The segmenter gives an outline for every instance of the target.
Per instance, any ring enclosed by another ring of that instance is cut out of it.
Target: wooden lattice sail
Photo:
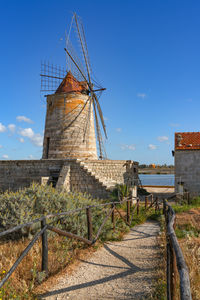
[[[83,66],[70,40],[70,31],[66,41],[66,46],[65,50],[67,63],[67,74],[63,72],[61,68],[54,67],[50,65],[42,64],[41,80],[42,86],[41,91],[55,91],[55,93],[47,96],[47,108],[45,129],[43,149],[43,158],[70,158],[97,159],[97,150],[95,134],[96,133],[99,156],[100,160],[107,158],[101,133],[101,126],[107,139],[107,135],[103,114],[100,106],[99,99],[100,95],[106,89],[101,87],[94,78],[89,59],[87,46],[82,22],[75,13],[72,18],[72,24],[74,21],[74,26],[83,59]],[[55,88],[55,82],[59,82],[59,86]]]

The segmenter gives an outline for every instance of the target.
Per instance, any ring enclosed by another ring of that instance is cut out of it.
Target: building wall
[[[72,93],[64,93],[49,95],[47,97],[47,108],[45,126],[45,130],[43,146],[43,159],[64,159],[68,158],[72,159],[79,158],[97,159],[97,154],[94,121],[93,107],[91,102],[89,96],[84,94],[70,92]]]
[[[63,164],[63,160],[24,160],[8,161],[0,161],[0,190],[7,190],[7,189],[15,191],[21,188],[29,186],[33,181],[40,183],[41,181],[41,177],[49,177],[52,172],[60,171]]]
[[[110,188],[115,186],[116,183],[124,183],[127,173],[126,167],[125,165],[126,161],[99,161],[101,160],[86,161],[71,159],[65,160],[41,159],[43,160],[0,161],[0,190],[11,190],[15,191],[28,186],[34,181],[39,183],[46,182],[54,176],[58,176],[57,187],[62,189],[63,187],[68,191],[77,191],[89,193],[96,198],[104,198],[108,197]],[[135,172],[132,179],[137,178],[137,163],[134,163]]]
[[[200,195],[200,150],[176,150],[175,153],[175,170],[176,184],[175,189],[176,187],[176,191],[178,191],[177,185],[177,181],[180,180],[185,183],[184,184],[184,188],[185,188],[193,195]]]

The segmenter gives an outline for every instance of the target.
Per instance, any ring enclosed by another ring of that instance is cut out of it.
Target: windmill
[[[107,137],[106,128],[103,115],[99,101],[100,96],[105,89],[96,80],[92,71],[88,53],[88,50],[83,25],[81,19],[74,13],[73,15],[69,32],[66,36],[66,45],[64,49],[66,54],[66,73],[63,69],[44,63],[42,64],[41,81],[41,91],[55,91],[55,94],[47,96],[47,102],[52,106],[55,101],[55,97],[66,95],[67,98],[70,95],[73,99],[78,97],[82,99],[84,96],[84,102],[76,101],[77,105],[72,107],[70,111],[54,116],[57,122],[59,118],[60,134],[66,135],[69,131],[71,136],[77,135],[76,141],[79,140],[79,144],[90,144],[89,138],[94,130],[93,129],[93,123],[95,119],[96,134],[99,151],[99,159],[106,159],[106,153],[101,132],[101,126],[102,128],[106,139]],[[48,124],[52,124],[52,120],[48,121],[48,115],[51,115],[47,111],[45,134],[43,154],[43,158],[55,157],[59,158],[60,157],[54,154],[49,156],[51,131]],[[64,156],[75,157],[74,151],[77,145],[71,141],[70,148],[72,151]],[[74,45],[76,41],[80,47],[78,52],[82,55],[82,59],[80,59],[80,55],[77,55]],[[64,96],[63,105],[66,106],[66,99]],[[49,108],[49,111],[52,115],[52,107]],[[79,126],[79,132],[74,128]],[[68,142],[69,140],[69,133],[68,135]],[[69,103],[72,100],[68,100]]]

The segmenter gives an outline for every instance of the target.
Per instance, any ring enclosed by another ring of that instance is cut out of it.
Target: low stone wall
[[[63,165],[63,160],[18,160],[8,161],[0,161],[0,189],[4,191],[7,190],[11,190],[15,191],[21,188],[29,186],[32,182],[36,182],[41,183],[41,177],[50,177],[52,172],[56,171],[60,171]]]
[[[11,190],[15,191],[28,186],[33,182],[42,183],[52,182],[56,181],[56,187],[61,189],[64,188],[68,191],[74,191],[85,192],[96,198],[107,198],[110,192],[109,189],[117,183],[124,183],[127,171],[126,166],[126,161],[114,161],[108,160],[102,161],[98,160],[90,161],[89,160],[83,161],[72,159],[67,160],[49,159],[42,159],[40,160],[28,160],[6,161],[0,161],[0,190]],[[137,179],[138,164],[134,162],[134,168],[135,170],[133,176]]]

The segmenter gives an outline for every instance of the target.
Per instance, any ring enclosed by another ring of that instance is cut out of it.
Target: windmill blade
[[[100,128],[98,120],[97,112],[95,102],[93,97],[93,104],[95,115],[95,122],[96,126],[97,138],[99,145],[99,151],[101,160],[103,158],[102,145],[101,146],[102,140],[100,130]]]
[[[76,36],[75,31],[77,31],[75,21],[75,15],[73,15],[71,22],[71,23],[68,34],[66,36],[66,48],[70,56],[66,53],[66,57],[67,69],[71,71],[72,73],[78,80],[83,81],[83,78],[85,81],[85,79],[82,75],[83,73],[86,78],[87,71],[86,73],[85,70],[85,69],[80,58],[80,50],[76,48],[74,47],[78,44],[73,42],[75,37]],[[80,70],[77,69],[77,68],[72,61],[70,57],[71,56],[78,66]],[[75,67],[75,71],[74,69]],[[81,73],[80,72],[81,69]],[[78,70],[78,74],[77,72]],[[80,77],[81,74],[81,78]]]
[[[65,47],[64,49],[74,64],[80,73],[87,83],[88,83],[88,81],[81,69],[80,69],[78,65],[69,52]]]
[[[89,57],[87,45],[86,40],[84,29],[82,22],[80,21],[82,31],[83,37],[84,42],[86,51],[87,59],[90,70],[91,73],[92,71],[92,70]]]
[[[89,65],[86,55],[87,57],[88,50],[87,52],[87,48],[86,41],[84,41],[84,36],[83,38],[84,32],[81,36],[81,31],[77,18],[76,14],[74,14],[76,24],[79,38],[81,45],[82,50],[84,58],[87,71],[88,76],[88,80],[90,84],[89,86],[91,86],[91,81],[90,72]]]
[[[83,142],[85,142],[86,138],[86,133],[89,137],[90,131],[90,123],[91,111],[92,101],[89,101],[89,104],[88,113],[86,117],[87,118],[86,123],[86,125],[84,131],[83,138]]]
[[[97,105],[98,111],[101,121],[105,136],[107,138],[106,126],[105,125],[103,116],[101,108],[97,97],[95,93],[93,91],[92,95],[95,100],[95,101]]]

